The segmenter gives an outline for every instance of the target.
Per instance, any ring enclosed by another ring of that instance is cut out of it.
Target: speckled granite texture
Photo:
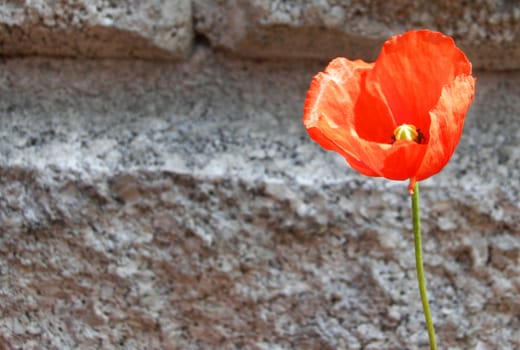
[[[54,60],[38,58],[5,60],[0,67],[0,191],[0,221],[2,225],[0,239],[0,347],[11,349],[425,349],[427,341],[416,283],[407,183],[360,177],[348,168],[339,156],[323,151],[307,137],[300,120],[304,95],[312,74],[324,67],[322,63],[243,61],[199,46],[187,62],[175,64],[129,61]],[[434,318],[442,349],[515,349],[520,347],[520,228],[519,179],[520,151],[520,73],[478,73],[477,93],[459,149],[445,170],[422,185],[423,222],[426,269]]]
[[[301,122],[304,97],[312,76],[325,67],[326,61],[309,60],[345,52],[346,56],[372,57],[386,36],[415,27],[437,28],[455,36],[477,66],[477,90],[460,145],[448,166],[438,175],[421,184],[425,260],[432,310],[441,349],[516,350],[520,345],[520,71],[498,72],[519,66],[519,8],[513,1],[474,1],[467,8],[449,1],[384,2],[284,1],[235,0],[231,1],[17,1],[0,3],[0,56],[0,100],[0,349],[296,349],[411,350],[428,348],[416,280],[407,183],[362,177],[351,170],[338,155],[325,152],[308,138]]]

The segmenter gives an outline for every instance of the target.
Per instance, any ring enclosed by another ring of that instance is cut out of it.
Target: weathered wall
[[[56,57],[11,57],[0,62],[0,349],[424,349],[427,341],[416,283],[407,184],[363,177],[350,170],[339,156],[324,152],[308,138],[300,121],[305,93],[312,76],[324,67],[325,61],[289,59],[252,60],[241,56],[266,56],[254,40],[242,47],[260,24],[270,28],[284,3],[272,1],[197,2],[150,1],[145,5],[111,1],[123,24],[127,5],[136,22],[122,31],[108,26],[103,30],[120,32],[134,52],[109,49],[120,40],[103,42],[93,52],[71,51],[49,41],[47,49],[6,51],[11,37],[5,24],[1,29],[3,54],[51,54]],[[520,72],[477,72],[477,92],[459,148],[445,171],[422,184],[422,207],[426,269],[433,314],[442,349],[515,349],[520,347],[520,193]],[[136,29],[172,15],[172,26],[188,22],[187,37],[202,33],[209,39],[173,43],[167,48],[157,44],[152,31]],[[359,30],[377,30],[376,2],[368,3],[358,19]],[[190,4],[194,22],[160,10],[153,15],[136,15],[138,9],[180,8]],[[68,55],[99,57],[154,57],[149,61],[61,58]],[[9,6],[31,13],[37,2],[14,1],[0,7],[4,14]],[[238,18],[226,6],[246,15],[247,30],[230,22]],[[486,7],[515,14],[500,2],[486,2]],[[296,12],[320,5],[315,1],[292,5]],[[19,47],[30,46],[28,37],[19,36]],[[108,2],[99,2],[99,13],[108,13]],[[77,48],[94,38],[78,36]],[[262,18],[256,9],[262,6],[271,10]],[[461,32],[455,32],[461,42],[472,42]],[[376,53],[378,39],[365,46]],[[335,27],[323,27],[323,35],[331,35]],[[18,21],[25,34],[34,30]],[[70,10],[71,2],[53,3]],[[266,37],[271,48],[276,47],[274,37]],[[315,23],[303,18],[292,25]],[[226,27],[217,15],[230,17]],[[66,30],[58,34],[70,41]],[[503,67],[494,61],[492,69]]]
[[[213,47],[223,48],[247,57],[311,58],[329,59],[338,55],[373,60],[378,54],[380,45],[391,35],[412,29],[425,28],[438,30],[454,37],[471,59],[476,68],[499,69],[520,69],[520,4],[514,1],[500,0],[480,0],[468,2],[445,0],[430,1],[426,0],[369,1],[361,0],[344,1],[328,0],[298,0],[294,1],[244,0],[217,1],[211,0],[193,0],[196,31],[208,37]]]
[[[132,0],[79,0],[62,0],[58,1],[36,0],[11,0],[0,4],[0,54],[9,56],[26,55],[69,56],[75,57],[126,58],[169,59],[184,57],[190,50],[193,38],[191,0],[146,1]]]
[[[383,41],[391,35],[418,28],[436,29],[452,36],[468,55],[476,68],[503,70],[520,69],[520,5],[516,1],[500,0],[478,0],[467,3],[448,0],[420,0],[375,1],[357,0],[344,1],[328,0],[300,0],[290,1],[268,0],[158,0],[151,1],[123,0],[66,0],[56,1],[34,0],[12,0],[0,4],[0,55],[32,55],[164,59],[182,58],[189,54],[195,35],[207,39],[212,47],[229,51],[237,55],[250,58],[329,59],[338,56],[371,60],[375,58]]]

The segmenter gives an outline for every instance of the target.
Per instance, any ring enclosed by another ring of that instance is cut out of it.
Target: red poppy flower
[[[370,64],[360,60],[351,61],[345,58],[337,58],[331,61],[325,70],[313,78],[305,101],[303,122],[310,136],[323,147],[340,153],[354,169],[367,176],[383,177],[393,180],[410,180],[410,191],[416,182],[427,178],[437,173],[447,164],[459,141],[462,132],[465,116],[474,96],[475,78],[471,76],[471,64],[462,51],[456,47],[452,39],[440,33],[426,30],[418,30],[391,37],[384,45],[376,62]]]

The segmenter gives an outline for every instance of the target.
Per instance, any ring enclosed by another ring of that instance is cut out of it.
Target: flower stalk
[[[419,187],[418,183],[415,183],[413,193],[411,197],[412,202],[413,225],[415,248],[416,266],[419,289],[427,328],[430,346],[430,350],[437,350],[437,346],[435,336],[435,332],[429,305],[426,283],[424,272],[422,252],[422,246],[420,224],[419,194]]]

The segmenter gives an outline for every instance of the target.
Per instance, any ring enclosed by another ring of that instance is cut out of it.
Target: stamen
[[[402,140],[414,141],[420,144],[424,137],[420,130],[415,127],[414,125],[408,124],[402,124],[395,129],[393,133],[392,138],[394,141],[404,141]]]

